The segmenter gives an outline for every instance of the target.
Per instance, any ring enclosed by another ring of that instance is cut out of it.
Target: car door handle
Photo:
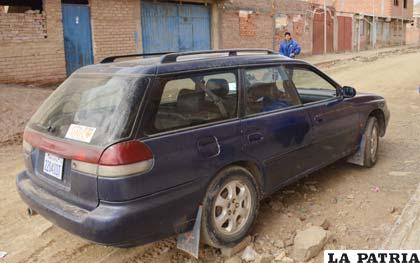
[[[317,115],[314,117],[314,121],[318,123],[319,123],[323,122],[323,118],[322,115]]]
[[[248,137],[248,141],[251,143],[256,143],[263,140],[264,138],[262,134],[260,133],[251,133],[253,134],[249,134]]]

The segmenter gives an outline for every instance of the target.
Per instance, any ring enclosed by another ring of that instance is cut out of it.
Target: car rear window
[[[179,76],[160,79],[158,86],[152,93],[151,100],[151,107],[149,111],[151,115],[149,120],[145,121],[145,125],[144,130],[147,135],[170,131],[183,128],[187,128],[235,118],[237,117],[238,92],[237,91],[237,77],[236,72],[225,72],[221,73],[214,73]]]
[[[129,136],[140,104],[141,97],[148,83],[148,77],[131,76],[80,74],[74,74],[59,86],[45,102],[41,106],[29,122],[29,127],[38,131],[60,138],[65,138],[99,146],[103,146],[108,145],[115,141]]]

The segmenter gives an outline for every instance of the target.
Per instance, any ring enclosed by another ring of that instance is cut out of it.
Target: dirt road
[[[325,219],[329,220],[332,237],[325,248],[332,249],[374,249],[381,245],[396,219],[420,181],[419,165],[420,153],[420,141],[418,137],[420,129],[420,96],[418,89],[420,82],[420,52],[390,56],[369,62],[355,61],[344,63],[325,70],[340,83],[353,86],[359,91],[378,93],[386,97],[392,114],[391,122],[386,137],[381,141],[378,164],[373,169],[366,169],[341,162],[326,168],[276,194],[262,203],[257,222],[252,234],[255,238],[254,245],[257,251],[274,255],[280,251],[283,243],[290,245],[289,240],[297,229],[301,229],[310,224],[318,224]],[[174,239],[169,239],[145,246],[128,249],[119,249],[91,244],[54,226],[39,216],[29,218],[25,213],[25,206],[16,193],[14,182],[15,174],[23,167],[19,146],[3,144],[0,148],[0,249],[9,253],[2,261],[9,262],[175,262],[195,261],[185,254],[175,249]],[[199,261],[208,262],[223,262],[219,252],[212,248],[202,247]],[[29,92],[38,98],[43,97],[34,90],[22,90],[22,94]],[[19,103],[19,99],[15,99],[14,103],[18,109],[26,110],[25,106]],[[321,262],[323,256],[319,255],[313,262]],[[14,118],[0,112],[2,118]],[[286,252],[291,251],[291,246],[286,246]],[[0,88],[0,96],[4,96],[4,91]],[[15,127],[22,128],[21,123]]]

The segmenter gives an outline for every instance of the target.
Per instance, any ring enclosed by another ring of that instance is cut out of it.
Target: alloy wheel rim
[[[226,235],[233,235],[241,231],[246,224],[250,216],[251,208],[251,194],[247,185],[239,181],[235,180],[236,181],[231,181],[224,185],[217,195],[213,209],[213,220],[218,231]]]
[[[373,161],[376,160],[376,156],[378,147],[378,130],[376,126],[375,126],[372,131],[372,135],[370,141],[370,145],[371,157]]]

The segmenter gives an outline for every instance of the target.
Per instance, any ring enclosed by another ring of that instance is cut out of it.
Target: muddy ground
[[[420,130],[420,96],[418,89],[420,82],[420,51],[413,53],[391,55],[372,61],[355,61],[340,63],[324,70],[342,84],[354,86],[358,91],[379,93],[387,99],[392,116],[386,137],[381,141],[378,164],[373,169],[365,169],[342,162],[338,162],[279,192],[262,203],[257,222],[252,232],[254,240],[253,245],[258,252],[276,255],[282,250],[282,243],[288,245],[296,230],[302,229],[311,224],[319,224],[326,219],[330,222],[331,238],[325,248],[332,249],[372,249],[379,248],[408,199],[420,181],[419,165],[420,153],[420,141],[418,137]],[[51,91],[51,89],[20,88],[0,86],[0,231],[0,251],[8,252],[7,256],[0,261],[9,262],[196,262],[192,258],[176,249],[174,239],[169,239],[144,246],[127,249],[120,249],[92,244],[68,233],[45,220],[41,216],[28,217],[25,212],[26,206],[19,198],[15,188],[15,174],[23,168],[19,145],[20,135],[27,120],[34,110]],[[223,262],[219,251],[208,247],[202,247],[199,262]],[[318,255],[312,262],[322,262],[322,255]],[[293,246],[286,246],[285,250],[288,254]]]

